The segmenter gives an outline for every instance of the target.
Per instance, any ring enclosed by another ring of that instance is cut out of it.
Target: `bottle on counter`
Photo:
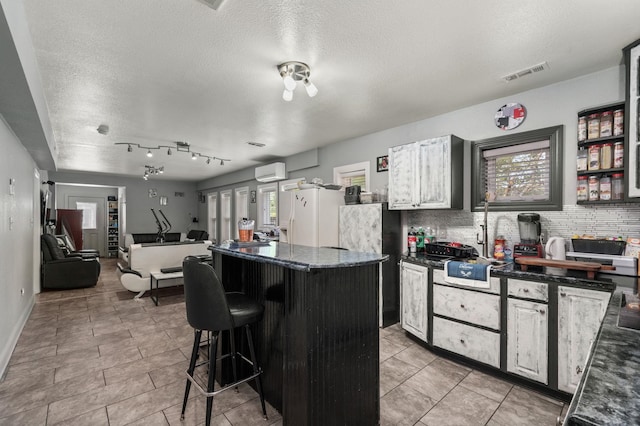
[[[436,237],[435,232],[436,234],[435,228],[429,227],[427,227],[425,232],[425,241],[428,243],[433,243],[436,241]]]
[[[419,227],[416,233],[416,251],[419,252],[423,252],[425,248],[425,232],[423,228]]]
[[[407,240],[408,248],[410,253],[414,253],[416,252],[417,244],[417,237],[416,232],[414,227],[413,226],[409,229],[408,233],[408,237]]]

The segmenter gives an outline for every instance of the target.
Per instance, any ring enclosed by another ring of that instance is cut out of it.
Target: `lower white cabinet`
[[[523,300],[509,298],[507,304],[507,371],[548,385],[548,308],[546,304]]]
[[[498,368],[500,367],[500,333],[489,331],[453,321],[438,317],[433,317],[433,345]]]
[[[500,297],[496,295],[470,291],[458,288],[440,285],[433,283],[433,308],[434,314],[445,316],[470,323],[498,330],[500,329]]]
[[[592,344],[595,339],[608,305],[610,293],[579,288],[558,286],[558,388],[569,393],[574,393],[581,378]]]
[[[428,268],[401,261],[400,273],[401,311],[401,324],[403,329],[407,331],[426,342],[428,329],[428,291],[429,287],[428,278]]]

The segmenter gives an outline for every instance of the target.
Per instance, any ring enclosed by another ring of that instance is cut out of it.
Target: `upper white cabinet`
[[[453,135],[448,135],[389,148],[389,188],[388,197],[390,209],[404,210],[415,209],[463,209],[463,140]]]
[[[558,388],[569,393],[574,393],[583,373],[590,350],[591,345],[595,339],[608,305],[610,293],[579,288],[558,286]]]
[[[427,341],[428,323],[428,291],[429,287],[428,276],[428,268],[401,261],[400,271],[401,277],[401,324],[403,329],[411,333],[425,342]]]

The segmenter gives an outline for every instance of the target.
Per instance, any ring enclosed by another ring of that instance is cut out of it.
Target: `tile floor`
[[[187,366],[193,334],[186,321],[184,302],[180,295],[165,297],[158,308],[146,297],[138,301],[132,299],[134,293],[124,294],[115,271],[115,260],[103,260],[101,278],[96,288],[50,292],[40,294],[12,356],[8,370],[0,385],[0,425],[198,425],[204,423],[205,399],[192,389],[185,422],[179,420]],[[396,325],[380,331],[380,367],[381,425],[552,425],[567,406],[560,402],[443,359],[416,344]],[[258,395],[246,384],[238,392],[228,391],[217,396],[214,402],[213,425],[282,425],[281,416],[268,405],[269,422],[262,420]]]

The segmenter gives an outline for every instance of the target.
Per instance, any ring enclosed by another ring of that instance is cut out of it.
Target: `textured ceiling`
[[[606,4],[599,0],[540,0],[523,2],[451,0],[447,1],[410,0],[398,1],[226,0],[216,12],[197,0],[23,0],[40,71],[58,152],[57,169],[141,176],[144,165],[165,166],[165,178],[199,180],[258,164],[265,157],[283,157],[345,139],[381,130],[614,66],[621,62],[621,48],[639,38],[640,1],[620,0]],[[281,99],[283,84],[275,66],[289,59],[308,63],[319,94],[311,99],[300,86],[289,104]],[[114,142],[129,142],[148,146],[168,145],[175,141],[187,141],[195,151],[232,160],[221,167],[218,162],[190,161],[186,155],[167,157],[164,150],[149,160],[142,149],[127,154],[127,147]],[[507,84],[500,77],[546,60],[551,69]],[[95,132],[99,124],[108,124],[111,130],[106,137]],[[262,149],[247,144],[247,140],[266,144]]]

